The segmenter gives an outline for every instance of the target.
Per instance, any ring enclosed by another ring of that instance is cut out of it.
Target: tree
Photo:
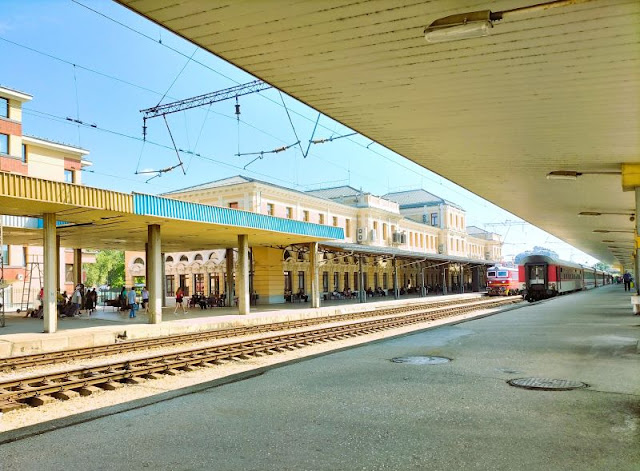
[[[87,275],[86,285],[90,286],[98,286],[102,285],[117,286],[123,286],[125,281],[125,265],[124,252],[115,250],[104,250],[98,252],[96,256],[96,262],[92,264],[84,264]]]
[[[521,260],[526,257],[530,255],[542,255],[550,257],[555,259],[559,259],[558,254],[554,251],[543,247],[537,246],[533,246],[535,247],[531,250],[523,252],[515,256],[514,263],[516,264],[520,264]]]
[[[599,262],[593,265],[593,267],[594,269],[602,271],[606,271],[606,272],[610,271],[610,266],[604,263],[600,262]]]

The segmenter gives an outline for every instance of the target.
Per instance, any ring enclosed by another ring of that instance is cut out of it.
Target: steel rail
[[[24,355],[14,357],[0,358],[0,371],[17,370],[32,367],[123,353],[153,348],[172,346],[179,344],[201,342],[224,338],[236,337],[283,330],[295,329],[315,325],[336,322],[340,322],[362,318],[377,317],[467,303],[492,302],[479,298],[473,298],[468,300],[447,300],[381,309],[374,311],[367,311],[306,319],[248,326],[237,327],[163,337],[126,341],[120,343],[43,353]]]
[[[115,362],[111,364],[85,368],[78,368],[55,373],[15,379],[0,383],[0,413],[26,406],[24,404],[39,405],[47,401],[36,399],[61,393],[72,390],[86,396],[91,394],[90,386],[97,386],[103,389],[115,389],[117,382],[137,382],[137,378],[152,379],[157,374],[176,374],[177,370],[190,370],[196,367],[215,365],[225,361],[245,359],[299,348],[316,343],[343,339],[379,331],[452,316],[482,308],[490,308],[521,301],[507,298],[486,303],[468,303],[455,308],[445,307],[421,312],[350,323],[334,326],[229,343],[221,345],[197,348],[178,352],[150,356],[146,358]]]

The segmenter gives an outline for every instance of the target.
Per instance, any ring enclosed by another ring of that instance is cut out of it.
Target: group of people
[[[294,294],[293,294],[291,290],[285,290],[284,297],[286,302],[292,302],[296,300],[307,302],[309,297],[304,291],[301,287],[298,292]]]
[[[84,284],[80,283],[74,289],[73,293],[69,296],[66,291],[58,292],[56,299],[57,313],[59,317],[71,317],[80,316],[85,309],[89,316],[96,310],[97,302],[97,293],[95,287],[91,290],[87,290]],[[41,288],[37,297],[40,302],[38,309],[27,311],[26,317],[43,318],[44,304],[44,288]]]
[[[123,311],[129,310],[129,318],[133,318],[137,317],[136,313],[139,308],[137,301],[137,293],[134,286],[128,290],[123,286],[119,296],[120,306],[120,310]],[[141,308],[148,312],[149,296],[149,292],[146,286],[144,286],[141,291]]]

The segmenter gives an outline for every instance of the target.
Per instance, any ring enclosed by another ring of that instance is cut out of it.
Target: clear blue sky
[[[347,184],[379,196],[391,191],[422,188],[460,205],[467,211],[467,223],[505,235],[504,255],[513,255],[539,244],[558,252],[562,258],[590,264],[596,260],[532,226],[484,225],[519,220],[510,214],[359,135],[311,146],[308,155],[304,157],[318,113],[273,89],[240,98],[241,112],[239,125],[234,112],[236,103],[232,100],[168,116],[170,129],[185,165],[186,175],[179,168],[146,182],[153,174],[136,175],[136,171],[156,170],[173,166],[178,162],[164,121],[160,117],[149,121],[147,143],[142,143],[142,118],[141,109],[246,83],[255,78],[151,23],[113,2],[84,0],[0,0],[0,56],[4,60],[0,75],[0,85],[22,91],[35,97],[24,106],[23,133],[86,148],[93,165],[82,177],[87,185],[127,192],[135,191],[155,194],[240,174],[300,190]],[[313,139],[337,138],[353,131],[322,115]],[[266,152],[295,143],[299,138],[301,145],[276,154],[267,154],[244,168],[257,156],[237,156],[238,153]],[[81,120],[85,125],[72,124],[67,118]]]

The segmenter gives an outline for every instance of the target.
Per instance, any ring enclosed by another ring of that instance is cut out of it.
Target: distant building
[[[359,279],[358,256],[362,254],[364,262],[364,288],[393,289],[393,257],[416,260],[424,255],[424,263],[400,263],[398,286],[414,288],[420,284],[422,272],[425,276],[425,284],[434,288],[443,284],[445,278],[449,291],[471,283],[472,272],[469,267],[488,264],[500,259],[502,243],[497,235],[484,231],[471,233],[466,230],[465,210],[424,190],[386,194],[381,198],[346,185],[303,192],[243,176],[236,176],[167,193],[162,196],[187,201],[232,208],[290,219],[344,228],[345,239],[321,244],[323,252],[320,270],[320,292],[326,295],[334,291],[358,290]],[[309,291],[309,257],[303,248],[252,247],[252,285],[261,303],[284,302],[283,292]],[[224,250],[205,250],[197,252],[165,253],[166,293],[171,296],[180,285],[189,293],[221,294],[225,287],[226,265]],[[125,256],[127,284],[144,283],[145,276],[144,252],[127,252]]]
[[[82,168],[91,164],[83,158],[90,152],[81,148],[39,137],[23,134],[23,119],[22,105],[31,100],[32,96],[16,90],[0,87],[0,171],[81,185]],[[5,301],[8,306],[19,304],[22,297],[23,285],[28,285],[31,268],[30,262],[42,262],[43,247],[29,247],[5,244],[1,246],[5,280],[12,283],[11,289],[6,290],[6,295],[11,298]],[[59,282],[59,289],[69,291],[74,288],[71,276],[73,269],[73,250],[61,248]],[[37,228],[37,220],[30,218],[23,218],[0,216],[4,226]],[[32,304],[40,288],[41,278],[31,280],[31,291],[29,295]],[[88,252],[83,261],[89,263],[95,260],[95,255]],[[34,278],[38,273],[38,267],[34,267]]]

